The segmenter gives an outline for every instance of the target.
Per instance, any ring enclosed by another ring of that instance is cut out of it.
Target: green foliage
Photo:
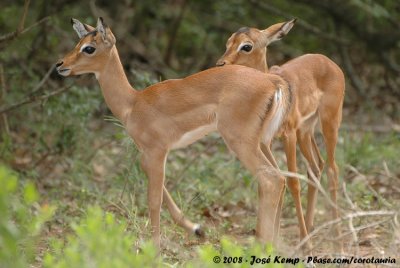
[[[204,139],[202,143],[195,143],[183,151],[179,151],[171,152],[168,160],[171,164],[167,166],[167,178],[171,178],[171,184],[177,183],[176,188],[183,192],[192,194],[201,193],[197,200],[192,200],[194,206],[208,203],[212,200],[216,202],[222,201],[215,198],[221,198],[225,200],[237,201],[242,199],[250,198],[254,198],[252,186],[255,182],[250,174],[235,157],[230,154],[228,149],[219,138],[218,135],[211,135]],[[230,190],[233,188],[241,188],[243,191]]]
[[[212,66],[224,51],[226,42],[231,33],[243,26],[263,28],[291,17],[298,17],[300,21],[282,41],[274,43],[268,50],[268,59],[271,64],[280,64],[298,55],[306,53],[322,53],[330,57],[344,69],[343,57],[338,51],[336,36],[349,41],[350,56],[355,72],[368,85],[363,93],[374,98],[360,99],[347,75],[346,105],[373,102],[381,105],[379,117],[391,106],[395,112],[399,106],[389,90],[398,88],[398,78],[391,76],[380,52],[389,52],[385,45],[392,39],[398,41],[395,22],[399,21],[398,1],[353,0],[337,4],[341,1],[246,1],[242,0],[224,1],[122,1],[117,4],[105,1],[87,2],[75,0],[50,4],[46,0],[31,1],[25,26],[29,26],[43,17],[50,16],[49,21],[36,26],[0,48],[0,64],[4,69],[4,79],[1,83],[1,105],[13,104],[29,96],[47,71],[59,57],[74,47],[78,39],[69,22],[69,17],[75,17],[88,24],[95,25],[94,10],[100,11],[117,37],[117,44],[128,77],[139,90],[161,80],[181,77]],[[26,105],[6,114],[10,130],[0,132],[0,161],[8,164],[20,173],[20,180],[6,169],[0,169],[0,267],[26,267],[32,263],[33,253],[42,255],[47,248],[35,247],[43,222],[50,217],[53,208],[39,205],[37,192],[32,181],[42,189],[42,195],[58,208],[49,224],[54,231],[39,238],[46,246],[55,236],[64,238],[54,240],[46,261],[47,267],[86,267],[103,262],[115,267],[117,259],[121,259],[121,267],[131,260],[139,266],[169,265],[153,259],[154,249],[142,242],[149,238],[147,211],[147,181],[140,168],[137,151],[125,132],[109,122],[104,122],[104,114],[109,115],[94,77],[87,75],[84,79],[64,78],[52,74],[35,95],[46,94],[70,83],[75,84],[66,92],[40,103]],[[207,230],[210,244],[218,241],[219,237],[240,225],[241,235],[246,236],[254,228],[257,193],[255,180],[228,151],[221,140],[212,136],[188,148],[171,153],[167,163],[167,186],[178,205],[190,219],[209,227],[211,221],[215,220]],[[369,179],[380,172],[384,161],[393,175],[398,177],[400,144],[398,134],[380,135],[359,133],[342,135],[337,149],[339,170],[346,175],[348,163]],[[162,238],[166,244],[174,242],[174,249],[165,253],[166,262],[178,266],[194,258],[193,247],[188,247],[192,238],[174,224],[164,208],[162,215]],[[193,267],[224,267],[211,261],[213,256],[258,255],[270,254],[255,246],[241,246],[223,239],[220,245],[200,247],[200,259],[186,264]],[[4,0],[0,5],[0,35],[14,31],[18,27],[23,1]],[[376,196],[368,187],[370,182],[365,179],[347,183],[351,199],[363,209],[376,207]],[[217,219],[203,215],[215,206],[219,208],[242,201],[253,216],[237,222],[228,218]],[[273,151],[282,168],[286,169],[282,148]],[[284,217],[294,218],[294,206],[285,202]],[[88,203],[95,204],[112,213],[104,213],[97,208],[85,209]],[[368,117],[378,112],[374,104],[363,116]],[[354,118],[345,113],[344,122],[351,122]],[[399,49],[387,54],[395,60]],[[342,20],[338,14],[349,15],[350,20]],[[169,45],[172,49],[170,60],[166,60]],[[368,42],[361,38],[368,37],[378,42]],[[384,179],[390,186],[397,180]],[[133,250],[138,244],[141,249],[140,254]],[[332,16],[330,11],[346,11]],[[304,174],[306,169],[299,167],[299,173]],[[177,21],[183,8],[182,21]],[[64,239],[72,228],[73,234]],[[393,203],[399,201],[392,195]],[[318,216],[319,221],[327,220]],[[285,213],[291,209],[292,215]]]
[[[248,247],[244,247],[241,245],[236,244],[227,238],[222,238],[221,241],[219,250],[211,245],[202,246],[199,250],[199,259],[189,262],[186,267],[205,267],[209,268],[230,267],[244,268],[247,267],[265,267],[282,268],[286,266],[282,263],[283,257],[275,254],[273,249],[270,245],[265,248],[258,243],[254,243]],[[303,267],[302,263],[297,265],[292,267]],[[275,260],[276,256],[279,261]]]
[[[391,168],[397,168],[400,162],[398,160],[397,156],[400,149],[400,140],[397,133],[390,133],[386,135],[376,135],[372,133],[367,133],[356,137],[350,136],[346,136],[345,146],[344,150],[346,163],[361,169],[364,172],[370,172],[378,167],[382,167],[383,161]]]
[[[73,234],[67,237],[65,247],[60,239],[52,242],[52,251],[45,256],[44,267],[55,268],[60,268],[79,267],[83,268],[90,267],[106,268],[111,267],[120,268],[127,267],[160,267],[162,264],[153,246],[149,242],[141,245],[140,253],[134,252],[133,246],[137,239],[131,233],[127,231],[127,225],[125,221],[118,221],[114,215],[110,213],[105,213],[98,207],[90,207],[87,211],[86,217],[78,223],[72,224]]]
[[[12,159],[13,158],[12,147],[12,140],[10,136],[5,133],[1,133],[0,152],[0,158],[6,160]]]
[[[18,182],[17,176],[4,167],[0,165],[0,256],[0,267],[27,267],[32,260],[36,250],[35,245],[44,223],[51,218],[55,208],[46,205],[38,206],[37,202],[39,197],[35,187],[32,183],[28,182],[20,189]]]
[[[354,5],[365,11],[365,12],[378,18],[382,17],[389,18],[390,16],[390,14],[387,9],[383,8],[385,7],[379,4],[374,1],[370,0],[351,0],[350,2]]]
[[[44,268],[95,267],[101,268],[112,267],[118,268],[131,267],[168,267],[171,266],[161,260],[157,255],[155,248],[148,242],[141,245],[139,250],[135,252],[133,245],[137,244],[137,239],[131,232],[127,230],[127,224],[124,220],[119,221],[114,214],[104,212],[98,207],[89,207],[85,218],[78,223],[72,224],[73,234],[68,236],[65,243],[61,240],[52,240],[51,252],[46,254],[44,261]],[[206,267],[211,268],[216,267],[249,267],[250,262],[255,267],[269,267],[280,268],[285,266],[283,264],[274,262],[275,254],[271,246],[264,247],[257,243],[247,247],[236,244],[227,238],[222,238],[219,250],[210,245],[201,246],[198,251],[198,257],[184,265],[184,267]],[[224,256],[239,256],[243,258],[227,259],[224,265]],[[221,257],[221,264],[215,261],[216,256]],[[278,258],[282,261],[282,256]],[[295,267],[303,267],[299,265]]]
[[[151,85],[161,81],[161,77],[159,80],[159,81],[151,77],[151,74],[148,72],[143,71],[139,70],[133,70],[132,72],[135,76],[135,89],[140,90],[141,90]]]
[[[97,86],[94,88],[82,87],[74,85],[68,92],[68,94],[64,94],[57,97],[58,98],[53,98],[48,101],[45,106],[45,116],[51,118],[57,117],[55,118],[65,117],[65,113],[68,112],[69,117],[74,118],[86,119],[74,122],[80,126],[84,126],[88,117],[100,104],[102,100],[100,91]]]

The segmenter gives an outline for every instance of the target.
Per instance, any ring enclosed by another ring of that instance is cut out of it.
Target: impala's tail
[[[262,140],[263,143],[268,144],[273,138],[280,130],[283,123],[290,109],[292,100],[292,95],[290,85],[284,80],[278,77],[273,80],[276,86],[276,90],[273,96],[270,100],[269,107],[270,107],[267,118],[264,122],[264,128]]]

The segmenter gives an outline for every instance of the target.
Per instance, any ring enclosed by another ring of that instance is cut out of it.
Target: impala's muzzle
[[[64,62],[62,61],[58,61],[60,62],[56,63],[56,69],[59,74],[63,76],[67,76],[70,75],[71,71],[71,69],[67,68],[63,68],[62,66]]]
[[[229,63],[227,61],[223,59],[219,59],[216,64],[216,66],[223,66]]]

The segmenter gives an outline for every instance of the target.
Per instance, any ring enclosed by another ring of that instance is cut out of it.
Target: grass
[[[232,237],[240,240],[250,235],[254,228],[256,203],[256,184],[250,176],[228,152],[220,140],[215,137],[210,137],[203,142],[185,150],[172,153],[167,166],[167,187],[173,190],[173,197],[189,218],[207,227],[207,234],[212,244],[216,244],[224,234],[236,231],[237,235]],[[141,241],[145,241],[149,238],[146,202],[147,180],[140,171],[137,154],[132,145],[126,142],[121,142],[122,146],[118,151],[124,156],[116,156],[117,161],[112,164],[114,171],[109,170],[110,179],[104,178],[100,182],[84,179],[84,185],[80,187],[82,180],[75,180],[78,190],[73,199],[79,203],[76,207],[81,207],[85,203],[97,203],[105,209],[115,212],[128,220],[131,231],[139,237]],[[166,260],[184,262],[193,258],[194,246],[202,243],[191,237],[174,225],[164,208],[162,215],[163,228],[162,233],[166,248]],[[340,164],[344,180],[347,184],[347,191],[352,193],[354,201],[360,209],[375,210],[386,209],[379,200],[368,188],[368,180],[363,182],[349,180],[345,175],[348,171],[344,164]],[[372,156],[367,160],[377,164],[373,167],[361,165],[350,161],[355,154],[351,151],[366,150],[364,146],[372,146],[362,139],[360,143],[348,136],[344,142],[354,146],[350,149],[346,146],[344,161],[339,158],[341,162],[348,162],[357,167],[359,172],[369,174],[378,167],[378,162],[382,163],[381,154],[376,152],[375,163]],[[235,222],[233,218],[223,217],[224,207],[233,210],[240,204],[244,207],[249,218],[244,221]],[[288,200],[284,215],[287,218],[295,218],[295,211],[289,194],[286,195]],[[317,209],[324,219],[319,222],[326,221],[329,217],[326,212],[325,204],[321,202]],[[386,146],[389,136],[383,142],[373,145],[376,151],[388,151]],[[98,152],[97,155],[110,155],[110,151],[115,150],[112,146],[121,146],[113,143],[110,147]],[[395,166],[397,160],[392,158],[385,159],[389,166]],[[204,217],[206,211],[213,209],[216,215],[209,217]],[[93,165],[103,159],[99,156],[92,160]],[[192,249],[186,252],[176,248],[187,248],[188,244]],[[79,168],[71,174],[83,172]],[[345,200],[341,200],[342,206],[346,206]],[[80,176],[72,175],[75,179]]]
[[[52,244],[54,239],[78,246],[70,236],[78,231],[76,224],[86,220],[89,206],[95,206],[111,214],[115,221],[124,225],[124,231],[133,237],[134,250],[139,252],[150,238],[147,214],[147,180],[140,169],[138,152],[119,124],[107,115],[104,119],[96,119],[103,106],[98,91],[75,86],[67,96],[50,100],[42,109],[41,114],[31,113],[29,126],[10,125],[16,131],[10,136],[3,133],[3,142],[0,147],[3,163],[17,170],[22,184],[35,183],[42,198],[37,203],[41,205],[49,204],[56,208],[53,215],[43,227],[36,249],[35,267],[42,266],[44,256],[54,250]],[[165,208],[162,212],[163,263],[171,266],[198,265],[195,260],[202,260],[216,250],[220,252],[224,248],[220,243],[227,234],[239,249],[251,251],[255,225],[257,202],[257,184],[251,176],[229,152],[218,135],[212,135],[185,149],[172,152],[167,159],[166,184],[177,204],[191,220],[206,227],[206,240],[200,240],[187,234],[173,223]],[[360,211],[398,210],[400,206],[399,160],[396,153],[400,151],[400,141],[398,133],[351,132],[342,130],[336,154],[341,173],[341,183],[345,183],[348,198],[344,198],[343,185],[338,200],[344,214]],[[389,254],[398,250],[399,240],[398,227],[390,217],[385,222],[359,231],[357,241],[353,239],[348,254],[360,254],[376,256],[379,247]],[[286,192],[282,226],[282,252],[288,253],[298,243],[297,224],[292,197]],[[330,220],[329,206],[320,194],[316,212],[316,227]],[[317,234],[316,240],[322,241],[315,252],[329,255],[328,228]],[[274,152],[282,169],[286,169],[281,145],[277,140],[274,144]],[[370,224],[379,218],[371,216],[366,218],[355,218],[353,224],[358,227]],[[305,207],[306,183],[302,182],[303,207]],[[299,160],[299,173],[305,174],[306,166]],[[321,181],[326,190],[326,175]],[[370,237],[365,230],[371,231],[375,236]]]

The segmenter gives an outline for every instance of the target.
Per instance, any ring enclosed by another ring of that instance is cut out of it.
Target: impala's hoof
[[[204,238],[205,237],[205,233],[199,224],[196,224],[193,229],[194,234],[198,237],[200,238]]]

